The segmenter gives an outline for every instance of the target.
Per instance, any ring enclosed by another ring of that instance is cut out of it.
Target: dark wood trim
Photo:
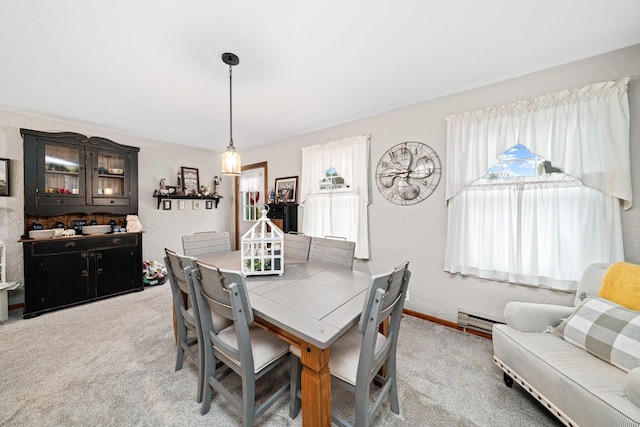
[[[469,329],[464,330],[457,323],[449,321],[415,311],[407,309],[403,309],[403,313],[424,320],[428,321],[455,329],[461,331],[488,339],[492,339],[491,335]]]
[[[23,308],[25,304],[22,302],[23,303],[19,303],[8,305],[8,310],[13,310]]]

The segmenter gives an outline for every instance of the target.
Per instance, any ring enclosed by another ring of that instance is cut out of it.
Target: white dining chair
[[[182,236],[183,253],[188,256],[193,256],[195,257],[203,255],[231,251],[231,244],[229,232],[200,232],[188,235]]]
[[[331,373],[332,384],[336,384],[354,393],[355,397],[355,427],[369,427],[373,419],[385,396],[389,395],[391,411],[399,415],[399,404],[397,388],[396,363],[396,352],[401,318],[411,273],[407,261],[389,272],[372,277],[359,322],[333,344],[330,349],[329,369]],[[301,403],[300,394],[301,363],[299,358],[292,358],[290,401],[290,417],[295,418],[299,412]],[[352,426],[348,421],[332,410],[332,422],[341,427]],[[382,385],[373,404],[370,406],[370,396],[371,384],[374,380]],[[389,318],[388,334],[386,338],[380,331],[380,325]],[[386,377],[378,373],[386,363]]]
[[[195,258],[181,255],[165,247],[165,255],[164,259],[173,296],[174,319],[177,333],[176,339],[177,349],[175,371],[182,369],[185,353],[197,364],[198,372],[197,402],[201,402],[204,385],[204,358],[200,357],[204,352],[198,319],[199,314],[196,308],[196,301],[190,289],[188,281],[188,271],[196,267]],[[215,315],[215,332],[223,329],[233,323],[227,319]]]
[[[352,270],[355,250],[355,242],[347,241],[346,238],[331,236],[326,236],[322,238],[318,237],[312,237],[310,246],[308,259],[311,260],[348,268]]]
[[[284,234],[284,256],[291,256],[306,260],[308,260],[311,241],[311,237],[300,233],[292,232]]]
[[[200,323],[204,338],[205,377],[206,385],[204,389],[201,414],[209,412],[213,390],[219,393],[241,414],[244,426],[250,426],[280,398],[288,393],[289,387],[288,381],[278,388],[257,407],[255,401],[256,381],[290,358],[288,352],[289,344],[254,324],[254,318],[244,278],[240,272],[221,270],[216,267],[196,261],[197,268],[189,273],[189,278],[197,302]],[[242,392],[240,397],[223,384],[223,380],[233,372],[242,379]],[[211,317],[213,313],[233,321],[232,325],[216,334],[212,329]],[[216,370],[216,364],[219,360],[224,366]]]

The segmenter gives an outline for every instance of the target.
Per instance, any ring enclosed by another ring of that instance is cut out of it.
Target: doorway
[[[268,181],[267,162],[254,163],[256,164],[245,165],[241,167],[241,175],[235,178],[235,247],[240,249],[240,239],[255,223],[255,221],[259,218],[262,207],[267,201]]]

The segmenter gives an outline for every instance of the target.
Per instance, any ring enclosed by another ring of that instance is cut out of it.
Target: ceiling
[[[323,128],[640,43],[640,0],[519,0],[461,0],[451,1],[331,0],[308,2],[289,0],[189,0],[122,0],[98,1],[74,0],[2,0],[0,7],[0,109],[72,121],[179,144],[222,150],[229,142],[229,67],[220,60],[223,52],[237,53],[241,63],[233,69],[233,140],[238,150],[281,140]]]

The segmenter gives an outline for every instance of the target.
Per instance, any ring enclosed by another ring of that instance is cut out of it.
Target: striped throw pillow
[[[553,330],[554,334],[562,338],[568,342],[581,348],[627,372],[640,366],[640,312],[631,310],[603,298],[594,298],[589,300],[581,306],[569,317]]]

